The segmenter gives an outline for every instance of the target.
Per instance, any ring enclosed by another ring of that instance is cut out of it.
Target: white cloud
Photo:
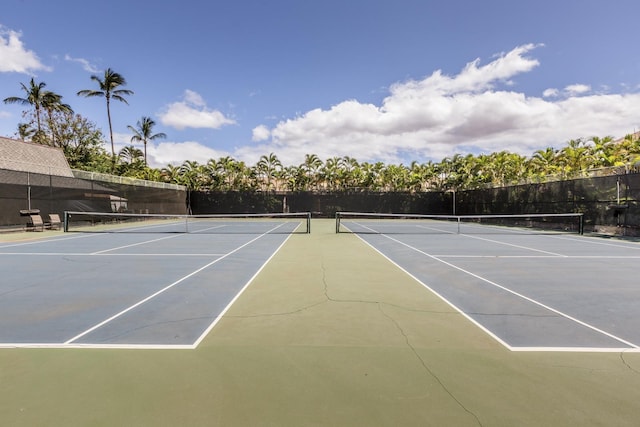
[[[201,164],[205,164],[211,159],[216,159],[231,155],[227,152],[213,149],[199,142],[193,141],[184,141],[180,142],[172,141],[150,141],[147,145],[147,160],[150,167],[159,168],[165,167],[169,164],[176,166],[180,166],[186,161],[195,161]],[[114,135],[114,146],[117,155],[124,147],[133,145],[140,150],[144,150],[144,145],[138,142],[132,143],[131,140],[132,134],[122,133],[115,132]],[[110,142],[106,141],[104,147],[109,154],[111,151]]]
[[[199,107],[206,107],[206,104],[204,100],[201,95],[194,91],[187,89],[184,94],[184,102],[191,105]]]
[[[268,127],[264,125],[260,125],[253,129],[252,134],[252,141],[257,142],[267,140],[270,136],[271,133]]]
[[[532,97],[513,90],[499,90],[519,75],[533,70],[540,63],[526,55],[540,45],[527,44],[499,56],[483,67],[478,59],[468,63],[457,75],[446,76],[439,69],[424,79],[399,82],[391,85],[388,96],[379,105],[365,104],[355,100],[346,100],[326,110],[314,109],[294,118],[280,121],[272,129],[262,124],[253,130],[253,141],[261,143],[239,149],[235,154],[246,161],[253,161],[266,152],[274,152],[285,164],[300,164],[306,154],[315,154],[324,159],[335,156],[350,156],[362,161],[408,162],[412,160],[441,159],[456,153],[477,153],[507,150],[529,156],[537,149],[564,144],[569,139],[599,135],[624,135],[639,124],[636,113],[640,108],[640,94],[612,95],[587,93],[592,89],[587,85],[570,85],[565,88],[560,99],[545,99],[561,95],[557,89],[547,89],[541,97]]]
[[[575,84],[565,87],[564,91],[570,96],[574,96],[586,93],[590,91],[591,87],[587,85],[581,84]]]
[[[169,142],[151,143],[147,145],[148,164],[153,167],[164,167],[170,164],[178,166],[188,160],[197,162],[201,164],[205,164],[211,159],[216,159],[230,155],[223,151],[215,150],[205,146],[198,142],[189,141],[183,142]]]
[[[83,58],[74,58],[67,54],[66,54],[64,58],[66,61],[75,62],[81,64],[83,69],[88,72],[93,73],[97,73],[100,71],[95,65],[91,63],[87,60]]]
[[[225,125],[236,124],[235,120],[228,118],[221,111],[208,109],[204,100],[199,94],[191,90],[186,90],[181,101],[169,104],[159,116],[162,124],[173,127],[179,130],[187,128],[206,128],[217,129]]]
[[[32,51],[25,48],[21,40],[21,33],[7,29],[0,25],[0,72],[16,72],[29,74],[38,70],[50,71],[50,68],[41,63],[37,55]]]

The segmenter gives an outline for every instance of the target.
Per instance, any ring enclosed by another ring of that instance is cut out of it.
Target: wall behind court
[[[433,214],[466,214],[511,214],[584,212],[586,232],[592,231],[634,236],[640,235],[640,173],[632,173],[494,188],[460,191],[411,193],[362,191],[273,193],[249,192],[188,192],[184,186],[146,181],[74,170],[74,177],[68,177],[0,169],[0,227],[24,225],[28,219],[20,216],[20,210],[39,209],[42,214],[57,213],[62,215],[64,211],[84,211],[177,214],[299,212],[312,212],[315,217],[332,217],[338,211]]]
[[[538,213],[584,213],[585,232],[604,232],[614,234],[636,236],[640,235],[640,172],[615,175],[594,177],[496,188],[462,191],[456,195],[457,210],[459,214],[495,214],[504,213],[515,214]]]
[[[279,212],[312,212],[315,217],[333,217],[337,211],[388,213],[439,214],[475,215],[482,214],[584,213],[585,231],[627,235],[640,235],[640,173],[628,173],[618,175],[602,176],[550,182],[461,191],[411,193],[354,191],[330,192],[261,193],[255,192],[194,192],[191,196],[191,206],[193,213],[256,213]]]
[[[129,179],[108,175],[91,173],[83,171],[73,171],[74,176],[70,177],[0,169],[0,227],[12,227],[26,225],[28,218],[20,215],[20,211],[37,209],[45,216],[51,213],[57,213],[62,217],[64,211],[81,211],[151,213],[183,214],[187,212],[188,193],[185,187],[176,185]]]

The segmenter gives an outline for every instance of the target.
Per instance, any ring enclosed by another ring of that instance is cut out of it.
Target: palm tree
[[[161,181],[165,182],[174,183],[178,183],[180,179],[181,167],[172,165],[173,164],[169,164],[160,170]]]
[[[525,158],[517,154],[502,150],[501,152],[494,152],[489,156],[491,180],[492,183],[499,186],[504,186],[509,183],[515,183],[521,180],[524,174]]]
[[[340,171],[341,179],[341,184],[344,189],[356,186],[357,176],[360,172],[360,166],[357,160],[349,156],[344,156],[341,160],[341,165],[342,167]]]
[[[45,91],[42,98],[41,107],[47,112],[49,129],[51,133],[51,143],[54,147],[56,144],[55,138],[56,134],[56,122],[54,119],[54,112],[67,113],[73,113],[73,110],[70,105],[62,103],[62,96],[50,91]]]
[[[19,123],[18,126],[18,136],[21,140],[25,141],[29,141],[34,135],[36,131],[27,123]]]
[[[614,150],[614,142],[613,137],[609,136],[602,138],[595,136],[589,141],[588,147],[588,151],[591,162],[591,167],[603,167],[614,166],[617,159],[616,158]]]
[[[179,183],[186,186],[191,190],[199,190],[207,179],[206,172],[197,161],[192,161],[186,160],[180,167],[179,172],[180,176],[179,179]]]
[[[108,120],[113,161],[115,164],[115,150],[113,136],[112,124],[110,110],[110,100],[113,99],[129,104],[128,103],[124,96],[132,95],[134,91],[123,89],[117,89],[118,87],[126,85],[126,79],[121,75],[108,68],[104,73],[104,79],[101,80],[99,76],[92,75],[90,79],[97,82],[99,86],[99,90],[82,90],[77,93],[78,96],[93,97],[105,97],[106,101]]]
[[[234,186],[235,178],[234,165],[236,161],[232,156],[226,156],[219,159],[216,164],[217,172],[222,178],[224,182],[224,188],[227,190],[233,190]]]
[[[273,152],[268,155],[261,156],[261,157],[256,165],[256,171],[260,174],[260,178],[266,179],[266,190],[269,191],[271,190],[271,182],[276,176],[278,170],[282,168],[282,163]],[[277,190],[277,184],[276,187]]]
[[[429,171],[425,165],[420,164],[416,161],[412,161],[409,167],[409,190],[413,192],[419,192],[424,190],[426,186],[427,171]]]
[[[384,191],[389,191],[393,192],[406,191],[408,187],[409,175],[409,170],[403,165],[389,164],[383,171],[381,177]]]
[[[218,174],[217,162],[214,158],[210,158],[205,165],[203,165],[204,172],[207,177],[208,186],[207,190],[218,190],[221,186],[222,177]]]
[[[372,164],[368,162],[364,162],[360,165],[359,170],[358,181],[355,182],[355,186],[371,191],[379,191],[381,188],[381,184],[382,174],[385,168],[384,163],[379,162]]]
[[[307,178],[307,182],[311,185],[315,184],[316,188],[319,182],[319,178],[318,173],[323,164],[322,160],[315,154],[306,154],[304,163],[300,166],[306,173]]]
[[[26,93],[26,98],[16,97],[8,97],[4,99],[4,103],[9,104],[18,104],[34,106],[37,124],[37,134],[41,134],[41,110],[43,106],[43,98],[47,92],[44,91],[45,83],[43,82],[36,84],[33,78],[31,78],[29,86],[21,83],[22,90]]]
[[[343,161],[341,157],[333,157],[328,159],[327,159],[321,169],[321,177],[324,182],[324,188],[327,190],[334,191],[338,189],[339,185],[340,176],[342,171],[342,161]]]
[[[166,133],[161,133],[153,134],[152,130],[156,123],[149,117],[143,116],[141,120],[137,122],[137,129],[131,126],[127,126],[134,134],[131,139],[131,142],[143,142],[144,146],[144,157],[145,167],[147,164],[147,142],[155,139],[162,138],[166,138]]]
[[[584,141],[579,138],[577,139],[568,141],[567,146],[562,149],[559,154],[559,161],[563,168],[563,171],[571,176],[575,176],[581,171],[588,167],[588,160],[585,155],[587,149],[584,145]]]
[[[280,175],[280,179],[284,181],[287,189],[291,191],[300,191],[307,190],[307,179],[306,172],[303,166],[287,166],[281,171]]]
[[[635,133],[626,135],[622,141],[616,145],[615,151],[617,156],[618,156],[619,162],[626,163],[637,163],[640,159],[640,131]]]
[[[529,174],[534,176],[535,178],[539,179],[547,175],[553,175],[557,173],[558,169],[557,163],[558,159],[558,151],[551,147],[547,147],[545,150],[540,149],[535,151],[528,163]]]
[[[137,161],[139,161],[143,154],[141,150],[132,145],[130,146],[126,146],[121,149],[119,153],[120,158],[127,163],[134,163]]]

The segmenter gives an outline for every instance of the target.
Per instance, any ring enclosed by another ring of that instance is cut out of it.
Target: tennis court
[[[640,247],[637,243],[582,236],[578,215],[548,216],[544,220],[555,225],[550,229],[532,228],[531,223],[537,217],[498,216],[468,217],[344,214],[337,216],[336,231],[356,233],[368,244],[444,300],[510,350],[625,351],[637,351],[640,344],[640,288],[637,281],[637,265],[640,258]],[[514,218],[521,220],[508,226],[503,223]],[[554,231],[559,223],[563,232]],[[493,220],[483,224],[477,219]]]
[[[310,232],[310,214],[274,216],[185,216],[88,214],[80,212],[66,215],[65,230],[84,231],[33,242],[0,245],[0,262],[6,274],[0,292],[1,346],[55,346],[167,348],[194,349],[292,232]],[[640,290],[635,275],[640,253],[640,244],[536,229],[454,220],[449,217],[414,217],[339,213],[336,219],[336,231],[353,233],[508,349],[516,351],[637,351],[640,344]]]
[[[640,396],[640,358],[637,350],[637,292],[632,271],[637,262],[639,243],[565,233],[483,229],[472,232],[456,225],[429,225],[430,230],[376,230],[371,222],[356,234],[356,221],[341,224],[352,229],[337,233],[335,219],[313,219],[311,233],[294,233],[288,221],[272,232],[231,226],[200,232],[190,224],[187,231],[142,232],[140,217],[132,224],[120,220],[110,232],[70,233],[51,231],[27,234],[27,241],[0,236],[1,287],[0,416],[5,424],[16,426],[62,425],[211,426],[316,426],[320,425],[379,426],[494,426],[637,425]],[[93,231],[102,231],[104,220],[91,220]],[[616,337],[609,336],[569,319],[567,315]]]
[[[86,347],[195,348],[228,307],[292,232],[308,232],[308,215],[176,217],[152,215],[120,215],[75,213],[72,230],[85,231],[32,242],[0,244],[0,266],[5,275],[0,290],[0,324],[0,346],[11,347],[19,346],[54,347],[82,346]],[[71,228],[67,217],[65,229]]]

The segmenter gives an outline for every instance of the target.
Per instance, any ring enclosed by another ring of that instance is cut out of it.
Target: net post
[[[63,219],[64,217],[63,224],[63,230],[64,232],[68,232],[69,227],[69,223],[68,219],[69,217],[69,213],[68,211],[64,211]]]
[[[311,212],[308,212],[307,215],[307,220],[306,218],[307,224],[307,234],[310,234],[311,232]]]
[[[584,216],[581,212],[579,215],[579,234],[582,235],[584,234],[584,224],[583,219],[584,221]]]
[[[336,221],[335,226],[336,228],[335,231],[337,235],[339,233],[340,223],[340,212],[338,211],[336,211],[335,217]]]
[[[457,216],[457,234],[460,234],[461,226],[461,217],[459,216]]]

